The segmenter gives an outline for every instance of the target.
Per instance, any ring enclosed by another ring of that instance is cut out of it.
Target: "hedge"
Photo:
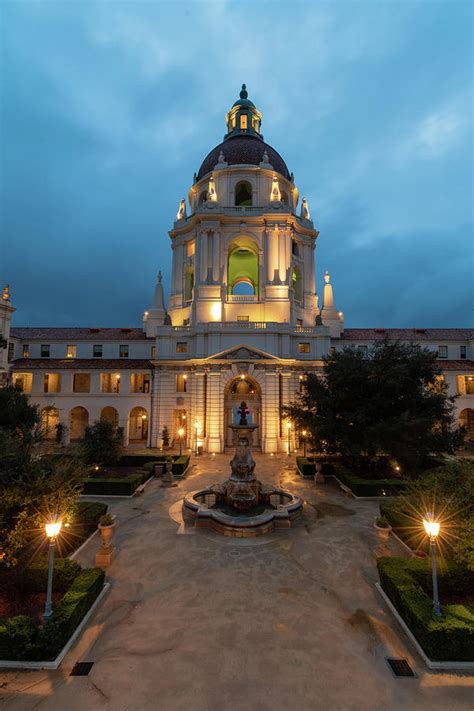
[[[452,591],[459,595],[474,590],[474,573],[451,561],[441,566],[438,571],[442,617],[438,618],[433,614],[430,560],[425,560],[387,557],[378,559],[377,564],[381,586],[430,659],[436,661],[474,661],[474,607],[460,604],[443,604],[443,596]],[[461,588],[457,587],[462,580]]]
[[[166,460],[167,455],[158,455],[149,453],[151,454],[128,454],[121,456],[116,466],[140,467],[147,463],[152,462],[162,461]],[[171,455],[174,459],[178,458],[178,455]]]
[[[190,457],[189,455],[183,455],[180,457],[176,458],[173,462],[172,472],[174,476],[183,476],[186,470],[189,465]]]
[[[23,615],[0,621],[0,659],[18,660],[25,661],[48,660],[54,659],[71,636],[103,588],[105,573],[100,569],[87,569],[78,573],[71,585],[59,603],[53,609],[53,613],[41,629],[31,618]],[[55,583],[54,590],[58,589]]]
[[[149,473],[145,471],[140,470],[124,478],[87,477],[84,481],[84,485],[83,494],[92,495],[100,495],[105,496],[110,495],[131,496],[137,488],[142,483],[149,477]]]
[[[405,481],[395,478],[373,479],[365,479],[354,474],[345,467],[338,464],[335,468],[335,475],[340,481],[350,488],[353,493],[357,496],[365,497],[389,495],[398,495],[405,489]]]
[[[28,565],[22,573],[19,579],[19,585],[22,591],[26,593],[31,593],[44,592],[47,587],[48,565],[48,554],[37,559]],[[54,590],[58,592],[65,592],[72,584],[80,572],[81,566],[75,561],[68,558],[59,558],[55,557],[53,575],[53,580]]]
[[[306,478],[313,478],[316,472],[315,463],[310,461],[306,458],[301,456],[296,456],[296,462],[297,468],[301,475]]]

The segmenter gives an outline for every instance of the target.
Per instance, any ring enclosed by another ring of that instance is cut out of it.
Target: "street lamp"
[[[437,576],[436,553],[436,539],[440,530],[440,523],[434,519],[434,513],[428,512],[423,520],[423,524],[426,532],[430,540],[430,545],[432,568],[433,598],[433,606],[434,614],[438,617],[442,616],[439,598]]]
[[[291,422],[287,422],[288,443],[288,456],[291,456]]]
[[[182,455],[182,440],[184,433],[184,429],[182,428],[181,427],[178,431],[180,447],[179,454],[180,458]]]
[[[47,592],[44,615],[44,619],[48,619],[52,613],[52,587],[54,563],[54,550],[57,537],[61,531],[62,522],[56,518],[55,520],[45,524],[46,535],[49,539],[49,554],[48,569]]]
[[[307,431],[305,430],[302,431],[303,443],[303,455],[305,459],[306,457],[306,441]]]

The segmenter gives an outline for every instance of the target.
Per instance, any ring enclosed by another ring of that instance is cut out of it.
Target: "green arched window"
[[[292,273],[292,283],[294,294],[294,298],[296,302],[301,303],[302,299],[302,279],[301,274],[299,269],[295,266]]]
[[[259,274],[258,253],[256,249],[246,245],[237,245],[229,252],[228,263],[228,294],[241,293],[252,293],[258,296],[259,282]],[[241,284],[245,284],[249,286],[242,291]]]
[[[185,298],[185,302],[192,301],[193,297],[194,283],[194,269],[191,267],[186,270],[185,275],[185,281],[184,286]]]

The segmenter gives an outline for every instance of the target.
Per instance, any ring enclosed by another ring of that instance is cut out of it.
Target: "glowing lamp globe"
[[[46,534],[48,538],[53,539],[58,536],[61,529],[62,523],[61,521],[50,522],[45,524],[45,528]]]
[[[434,538],[438,536],[440,529],[440,523],[436,521],[428,514],[427,517],[423,519],[423,524],[426,532],[430,537]]]
[[[181,427],[178,431],[179,438],[180,436],[181,438],[184,434],[184,429],[182,428]]]

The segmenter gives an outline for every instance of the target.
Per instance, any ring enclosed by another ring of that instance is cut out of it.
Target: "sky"
[[[169,288],[171,253],[168,231],[203,159],[225,134],[225,115],[245,81],[251,98],[263,115],[262,130],[266,141],[283,155],[302,196],[306,197],[319,235],[316,250],[317,291],[322,295],[324,271],[331,274],[337,308],[344,312],[346,327],[471,327],[473,312],[473,4],[460,1],[335,2],[223,1],[214,2],[2,0],[1,15],[0,284],[10,283],[16,326],[140,326],[143,311],[150,306],[157,272],[161,268],[166,292]]]

